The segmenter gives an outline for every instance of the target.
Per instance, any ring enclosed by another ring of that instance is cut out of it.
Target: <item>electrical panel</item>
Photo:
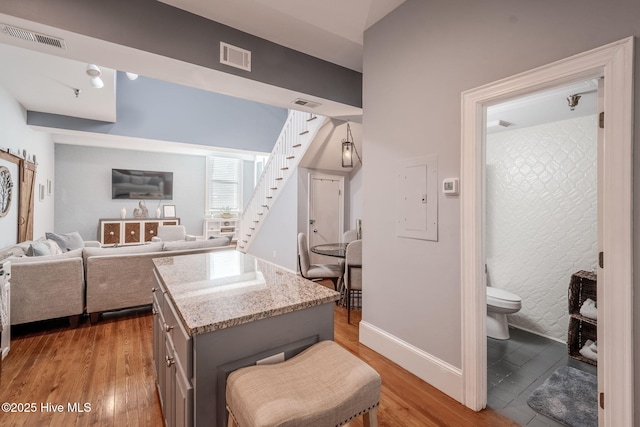
[[[437,155],[432,155],[398,161],[396,179],[396,235],[399,237],[438,241],[437,227],[438,193]]]

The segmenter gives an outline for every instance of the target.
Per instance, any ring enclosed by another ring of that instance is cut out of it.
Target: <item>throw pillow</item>
[[[64,253],[55,241],[46,239],[43,235],[42,237],[36,241],[42,243],[48,247],[51,255],[58,255]]]
[[[36,241],[31,244],[26,252],[27,257],[28,256],[42,256],[51,255],[51,252],[48,246],[44,242],[40,242]]]
[[[56,255],[64,253],[63,252],[59,246],[55,241],[51,240],[44,240],[43,243],[47,245],[49,248],[52,255]]]
[[[84,245],[82,237],[80,236],[78,232],[73,232],[65,234],[60,234],[49,232],[45,233],[46,239],[49,239],[55,241],[63,252],[71,251],[71,250],[83,248]]]

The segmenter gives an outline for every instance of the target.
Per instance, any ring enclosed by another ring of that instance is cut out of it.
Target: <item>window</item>
[[[215,157],[207,157],[208,192],[207,203],[207,210],[212,213],[219,212],[227,208],[233,212],[239,212],[242,208],[241,204],[242,198],[241,190],[242,186],[242,160],[233,158]]]

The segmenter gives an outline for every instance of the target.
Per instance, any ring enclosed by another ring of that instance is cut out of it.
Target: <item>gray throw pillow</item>
[[[84,245],[82,237],[80,236],[78,232],[73,232],[65,234],[60,234],[49,232],[45,233],[47,239],[55,241],[63,252],[71,251],[71,250],[83,248]]]
[[[26,252],[27,257],[28,256],[43,256],[50,255],[52,254],[48,245],[43,242],[40,242],[36,241],[31,244]]]

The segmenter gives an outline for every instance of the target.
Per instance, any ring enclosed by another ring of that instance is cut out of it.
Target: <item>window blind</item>
[[[214,157],[208,157],[208,164],[209,187],[208,204],[209,210],[220,210],[228,207],[232,211],[240,211],[241,171],[241,160],[232,158]]]

